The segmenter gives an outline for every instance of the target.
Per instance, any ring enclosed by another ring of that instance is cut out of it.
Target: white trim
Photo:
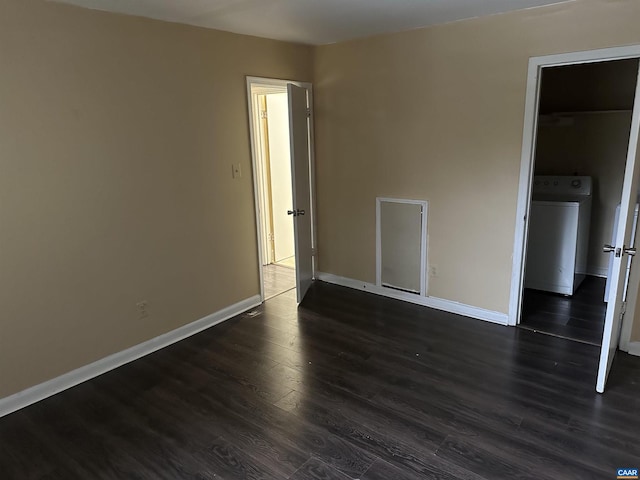
[[[586,275],[598,277],[603,278],[607,278],[608,274],[608,268],[606,267],[587,266],[586,271]]]
[[[256,128],[254,124],[254,117],[253,113],[254,105],[254,97],[251,90],[251,77],[247,77],[247,93],[248,115],[252,164],[253,190],[254,194],[254,207],[256,226],[257,248],[258,252],[260,300],[264,302],[264,284],[263,261],[263,230],[260,195],[261,190],[260,185],[261,177],[257,163],[256,153],[260,148],[258,144]]]
[[[604,48],[600,49],[582,51],[563,53],[534,57],[530,57],[530,66],[532,61],[540,66],[549,67],[567,65],[591,63],[595,63],[604,61],[617,60],[640,57],[640,44],[637,45],[630,45]]]
[[[628,349],[627,353],[631,355],[638,356],[640,356],[640,342],[630,342],[628,345]]]
[[[310,146],[311,217],[313,262],[313,272],[316,268],[317,247],[315,219],[316,215],[315,190],[315,169],[313,111],[313,88],[311,83],[297,81],[251,76],[246,77],[247,94],[248,116],[252,165],[253,185],[258,257],[258,263],[260,283],[260,299],[264,302],[264,276],[263,267],[264,263],[261,209],[259,179],[260,171],[257,164],[257,157],[256,153],[260,148],[257,142],[257,134],[254,122],[254,104],[252,90],[252,86],[269,87],[286,87],[289,83],[306,89],[308,93],[308,101],[311,111],[311,115],[309,119],[310,136],[309,140]]]
[[[387,288],[382,285],[382,273],[381,230],[380,219],[381,209],[381,202],[405,203],[406,204],[420,205],[422,208],[421,228],[420,275],[420,295],[426,296],[428,291],[427,262],[427,232],[428,210],[428,201],[403,199],[384,197],[376,197],[376,285],[381,288]]]
[[[502,325],[507,325],[508,315],[505,313],[493,311],[449,300],[433,297],[426,297],[418,295],[377,286],[374,284],[322,272],[318,272],[317,276],[318,280],[325,282],[375,294],[448,312],[485,321]]]
[[[272,86],[283,87],[286,89],[287,84],[293,84],[306,89],[311,89],[311,83],[285,79],[278,79],[265,77],[251,76],[247,76],[246,79],[248,88],[253,84],[257,84],[263,86]]]
[[[538,118],[538,102],[540,86],[540,73],[543,67],[587,63],[640,57],[640,45],[626,46],[529,58],[529,62],[526,93],[520,175],[519,181],[515,231],[514,240],[508,321],[509,325],[516,325],[520,321],[522,293],[526,255],[526,244],[530,198],[530,192],[534,166],[533,161]]]
[[[310,112],[309,121],[309,137],[310,173],[311,213],[312,245],[312,251],[313,255],[312,259],[313,273],[313,277],[315,280],[315,272],[317,271],[318,263],[318,252],[316,218],[317,213],[315,173],[315,138],[314,133],[315,129],[314,124],[314,112],[313,87],[311,83],[307,83],[306,86],[308,93],[308,107]]]
[[[261,304],[260,296],[255,295],[186,325],[122,351],[116,353],[47,381],[39,384],[0,400],[0,417],[4,416],[70,388],[177,342],[238,315]]]

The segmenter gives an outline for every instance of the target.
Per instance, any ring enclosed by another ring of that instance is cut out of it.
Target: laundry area
[[[569,339],[597,345],[601,345],[609,292],[609,281],[614,252],[612,237],[616,230],[627,156],[638,69],[638,59],[620,60],[544,68],[542,74],[529,221],[521,327]],[[637,207],[632,236],[634,243],[637,218]]]

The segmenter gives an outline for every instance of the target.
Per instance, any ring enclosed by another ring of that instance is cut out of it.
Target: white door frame
[[[541,68],[599,62],[632,58],[640,58],[640,45],[632,45],[585,51],[550,55],[530,58],[529,62],[526,95],[521,161],[516,216],[516,223],[512,263],[512,271],[508,321],[508,325],[514,326],[520,323],[526,252],[531,190],[533,180],[535,145],[537,136],[539,100],[541,84]]]
[[[251,151],[254,199],[257,241],[259,275],[260,279],[260,300],[264,302],[263,242],[261,219],[260,183],[257,159],[257,153],[260,147],[257,143],[258,138],[256,128],[254,124],[254,99],[251,91],[253,86],[272,87],[284,87],[285,91],[288,83],[304,88],[308,91],[311,114],[309,120],[310,136],[309,140],[310,148],[311,218],[313,262],[313,270],[315,278],[317,255],[315,175],[315,170],[313,110],[313,92],[312,83],[253,76],[247,76],[246,79]]]

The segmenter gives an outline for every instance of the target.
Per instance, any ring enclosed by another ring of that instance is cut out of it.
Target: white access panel
[[[378,286],[407,292],[425,296],[427,291],[426,278],[426,226],[427,202],[414,200],[385,198],[377,197],[376,208],[376,282]]]

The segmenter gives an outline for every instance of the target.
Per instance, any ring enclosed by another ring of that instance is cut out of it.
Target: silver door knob
[[[290,215],[296,216],[297,214],[297,212],[293,210],[289,210],[288,209],[287,214]]]
[[[624,253],[630,256],[635,256],[636,254],[636,248],[628,247],[630,248],[624,248]]]
[[[603,252],[606,253],[610,253],[615,251],[615,247],[609,244],[605,244],[603,247]]]
[[[299,215],[305,215],[305,210],[298,210],[300,209],[296,210],[296,214]]]

